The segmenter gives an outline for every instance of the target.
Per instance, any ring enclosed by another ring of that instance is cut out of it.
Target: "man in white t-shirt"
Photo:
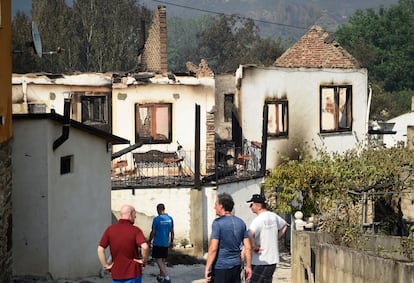
[[[251,211],[258,215],[252,222],[249,228],[249,235],[252,245],[252,276],[249,283],[272,283],[273,274],[276,268],[276,264],[279,263],[279,240],[286,232],[288,225],[286,221],[278,215],[272,212],[267,210],[266,198],[263,196],[258,194],[254,194],[251,199],[246,202],[250,204]]]

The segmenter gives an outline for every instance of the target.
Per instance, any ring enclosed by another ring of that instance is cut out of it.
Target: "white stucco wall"
[[[12,193],[13,213],[13,274],[26,274],[43,275],[48,272],[49,257],[49,247],[48,243],[49,239],[48,205],[49,201],[48,194],[48,150],[46,144],[48,144],[48,121],[42,121],[32,122],[26,121],[13,121],[12,165],[13,183]]]
[[[167,212],[174,220],[174,228],[176,243],[181,240],[184,239],[190,240],[190,224],[191,219],[190,214],[190,188],[167,188],[163,189],[137,189],[133,194],[132,190],[113,190],[111,194],[112,204],[112,210],[117,214],[123,204],[128,204],[133,205],[138,213],[135,223],[138,227],[142,229],[146,237],[148,237],[151,231],[151,226],[153,218],[157,215],[156,206],[160,203],[164,203]]]
[[[392,119],[388,120],[387,123],[394,123],[394,125],[392,129],[392,131],[396,131],[396,134],[392,135],[384,135],[383,137],[383,141],[386,147],[391,147],[395,146],[399,143],[404,143],[402,144],[407,145],[407,127],[410,126],[414,125],[414,112],[410,112],[401,115]]]
[[[244,136],[248,140],[261,142],[262,134],[263,107],[266,99],[272,98],[277,99],[288,99],[288,104],[289,133],[288,137],[268,138],[267,151],[267,170],[280,163],[280,154],[288,156],[301,144],[307,143],[311,148],[315,145],[319,147],[324,146],[329,151],[336,151],[341,152],[354,147],[357,142],[366,139],[367,129],[367,98],[368,92],[367,73],[365,69],[354,70],[332,69],[313,69],[291,68],[261,67],[253,66],[249,67],[241,66],[237,72],[238,84],[240,88],[237,95],[236,104],[241,117],[241,124]],[[351,133],[320,134],[320,85],[352,85],[352,116],[353,120]]]
[[[62,124],[47,120],[20,120],[14,121],[13,166],[13,221],[14,225],[13,240],[14,271],[16,275],[34,275],[45,276],[48,271],[55,279],[62,278],[79,278],[96,275],[100,268],[100,264],[97,258],[96,249],[102,233],[111,222],[110,197],[111,186],[110,177],[110,152],[107,152],[107,145],[105,140],[74,128],[70,128],[69,139],[53,152],[52,146],[54,141],[61,135]],[[73,155],[73,169],[72,173],[60,175],[60,162],[61,156]]]
[[[147,84],[131,85],[125,88],[118,88],[114,86],[112,98],[113,120],[113,133],[118,136],[122,137],[131,141],[131,145],[135,143],[135,104],[154,103],[172,103],[172,142],[168,144],[151,144],[145,145],[134,151],[139,152],[145,152],[152,149],[164,151],[177,151],[177,141],[183,146],[184,150],[194,152],[195,128],[195,104],[200,105],[200,128],[201,156],[201,163],[204,165],[206,144],[206,114],[214,109],[214,78],[204,78],[200,79],[192,78],[183,78],[177,77],[177,83],[173,84],[155,81]],[[133,169],[133,163],[132,156],[130,153],[127,157],[129,165],[129,169]],[[126,145],[119,145],[114,147],[114,153],[126,147]],[[120,99],[121,96],[125,98]]]
[[[87,91],[91,89],[98,91],[106,92],[111,91],[111,74],[93,73],[82,73],[84,74],[72,75],[63,75],[61,78],[51,79],[44,75],[26,74],[13,74],[12,79],[12,110],[13,114],[18,114],[27,113],[28,109],[28,104],[45,104],[47,113],[51,112],[52,108],[57,113],[63,115],[64,103],[64,99],[69,93],[77,91]]]
[[[130,190],[116,190],[112,191],[112,209],[116,216],[123,204],[131,204],[136,208],[138,215],[135,224],[143,230],[145,235],[148,237],[151,230],[152,219],[157,215],[156,206],[159,203],[164,203],[166,207],[166,212],[174,218],[176,245],[182,240],[187,238],[192,244],[191,233],[191,228],[190,194],[191,188],[179,188],[153,189],[138,189],[133,192]],[[207,246],[211,231],[211,224],[216,217],[214,206],[217,194],[225,192],[231,194],[235,202],[234,213],[245,221],[248,227],[255,216],[251,211],[246,201],[250,199],[253,193],[260,193],[260,184],[263,179],[256,179],[235,183],[224,184],[217,187],[203,187],[202,192],[203,198],[202,203],[193,205],[196,209],[199,208],[202,214],[204,246]]]

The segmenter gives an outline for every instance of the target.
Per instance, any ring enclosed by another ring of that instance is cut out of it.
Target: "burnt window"
[[[320,131],[323,132],[335,132],[352,131],[352,111],[351,107],[352,93],[352,87],[348,85],[342,86],[320,86],[320,109],[321,113],[320,122],[321,120]]]
[[[46,104],[39,104],[35,103],[32,103],[28,104],[28,112],[31,113],[46,113]]]
[[[224,121],[227,122],[231,122],[232,120],[232,112],[234,101],[234,94],[225,94],[224,99]]]
[[[68,155],[70,156],[65,156],[61,157],[60,172],[61,175],[67,174],[73,172],[73,155]]]
[[[108,115],[107,112],[107,100],[105,96],[85,96],[80,97],[81,103],[81,122],[87,124],[99,124],[106,123]]]
[[[136,142],[141,141],[145,143],[170,143],[172,140],[172,105],[168,103],[151,103],[147,104],[135,104],[135,120]]]
[[[268,109],[268,113],[267,136],[288,136],[288,100],[277,100],[275,101],[268,101],[266,102]]]

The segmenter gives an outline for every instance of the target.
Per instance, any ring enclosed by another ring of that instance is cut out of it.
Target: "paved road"
[[[202,279],[204,275],[204,264],[195,264],[191,265],[174,265],[168,268],[169,273],[173,283],[202,283],[206,282]],[[286,253],[281,253],[281,261],[274,275],[273,283],[291,283],[291,259],[290,255]],[[111,283],[112,281],[109,274],[106,273],[102,278],[97,276],[83,279],[77,281],[61,279],[62,280],[32,280],[25,278],[24,280],[18,279],[14,280],[15,283]],[[143,283],[156,282],[156,276],[158,273],[158,269],[155,263],[148,265],[144,271],[143,279]]]

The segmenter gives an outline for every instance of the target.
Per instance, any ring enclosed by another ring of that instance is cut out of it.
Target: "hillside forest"
[[[398,3],[387,7],[381,6],[376,9],[359,9],[345,22],[339,22],[325,14],[323,18],[313,9],[301,9],[297,5],[293,8],[284,1],[278,1],[279,5],[277,10],[283,12],[283,17],[299,19],[303,22],[289,21],[282,33],[271,34],[261,31],[264,23],[234,14],[201,14],[197,17],[168,17],[168,56],[169,70],[173,72],[186,72],[185,63],[190,61],[197,65],[202,58],[206,60],[215,73],[234,72],[240,64],[256,64],[269,66],[312,25],[317,23],[335,35],[336,40],[368,69],[369,79],[373,92],[371,110],[371,119],[386,120],[409,111],[414,87],[414,0],[399,0]],[[140,71],[136,58],[143,46],[151,21],[152,11],[137,0],[74,0],[70,6],[63,0],[33,0],[31,6],[31,16],[19,11],[14,15],[12,24],[13,40],[13,73],[41,72],[52,73],[93,72],[135,72]],[[43,52],[42,57],[36,56],[32,47],[32,22],[36,23],[41,39]]]

